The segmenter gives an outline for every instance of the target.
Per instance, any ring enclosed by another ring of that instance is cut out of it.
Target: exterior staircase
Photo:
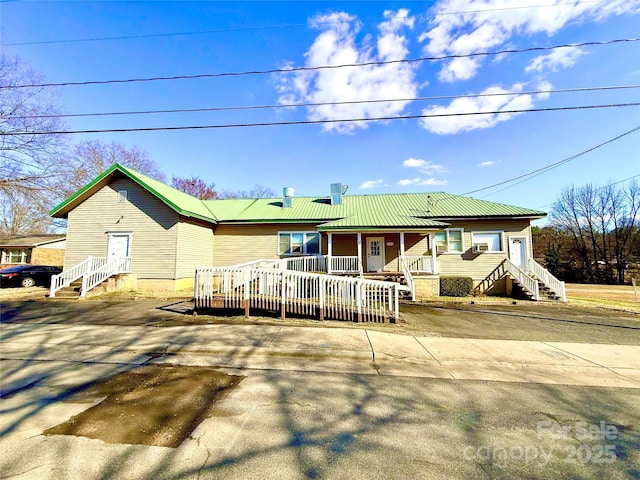
[[[508,259],[505,259],[484,279],[474,288],[474,295],[480,295],[486,292],[498,281],[508,276],[510,277],[516,290],[520,292],[523,297],[536,301],[543,299],[566,302],[566,296],[565,283],[559,280],[533,259],[529,259],[526,272]]]
[[[93,257],[89,256],[86,260],[58,274],[51,277],[51,282],[49,298],[59,297],[66,298],[84,298],[88,292],[109,278],[115,275],[131,272],[131,257],[120,257],[116,256],[106,257]]]

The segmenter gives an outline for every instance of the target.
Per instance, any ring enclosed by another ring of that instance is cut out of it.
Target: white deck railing
[[[529,271],[555,293],[560,297],[561,301],[566,302],[566,293],[565,282],[559,280],[541,265],[532,258],[530,258],[528,264]]]
[[[433,260],[431,256],[405,256],[400,259],[404,258],[405,263],[408,271],[410,272],[423,273],[428,273],[432,274],[434,272],[433,265]]]
[[[305,315],[319,315],[321,319],[328,318],[374,322],[382,322],[389,318],[399,318],[399,291],[407,288],[395,283],[294,271],[256,268],[209,267],[196,269],[194,298],[196,308],[211,308],[216,306],[226,308],[244,308],[247,316],[250,308],[274,310],[280,309],[283,318],[286,312]]]
[[[300,271],[305,272],[327,272],[327,256],[306,256],[289,258],[283,259],[286,266],[286,270]]]
[[[131,268],[131,257],[97,257],[89,256],[87,259],[72,267],[71,268],[51,277],[50,293],[50,297],[55,297],[55,293],[79,279],[82,278],[81,296],[85,296],[86,292],[111,276],[117,274],[130,272]],[[99,282],[94,284],[95,279],[102,277],[107,272],[112,272]]]

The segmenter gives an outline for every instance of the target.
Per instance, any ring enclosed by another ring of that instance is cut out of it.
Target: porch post
[[[359,233],[357,233],[357,240],[358,260],[358,264],[359,274],[362,270],[363,263],[362,258],[362,235],[359,231]]]
[[[400,255],[399,264],[402,258],[403,259],[405,255],[405,236],[404,232],[400,232],[399,236],[400,240]],[[398,267],[398,271],[402,270]]]
[[[332,272],[332,259],[331,261],[332,253],[332,233],[328,232],[328,236],[327,257],[327,274],[331,274]]]
[[[429,235],[429,242],[431,249],[432,261],[432,265],[433,275],[438,274],[438,270],[437,266],[436,255],[435,234],[431,233]]]

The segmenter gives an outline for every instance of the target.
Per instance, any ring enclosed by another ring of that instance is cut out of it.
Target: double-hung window
[[[316,255],[320,254],[320,233],[316,232],[279,232],[278,237],[279,243],[278,247],[279,255]]]
[[[2,263],[15,264],[22,264],[29,263],[30,259],[30,249],[22,248],[16,248],[12,249],[7,249],[2,252]]]
[[[435,245],[438,253],[462,253],[464,248],[463,241],[463,236],[464,230],[461,228],[454,228],[435,233]]]

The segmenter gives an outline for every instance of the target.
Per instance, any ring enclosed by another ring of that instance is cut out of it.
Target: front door
[[[130,240],[131,236],[127,234],[109,234],[107,256],[109,257],[113,256],[124,257],[128,257],[130,253]]]
[[[527,261],[528,257],[527,252],[527,241],[526,237],[510,237],[509,242],[509,257],[512,263],[513,263],[520,268],[525,271],[527,271]]]
[[[368,237],[366,242],[367,250],[367,272],[373,272],[382,271],[384,267],[384,237]]]

